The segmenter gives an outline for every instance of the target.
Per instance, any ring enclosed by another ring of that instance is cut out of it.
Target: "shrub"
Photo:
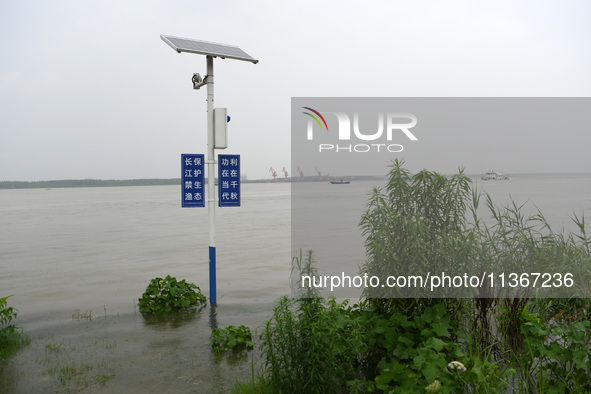
[[[367,262],[361,269],[369,276],[378,276],[383,284],[387,277],[407,274],[410,268],[415,275],[441,270],[448,273],[451,267],[459,272],[463,271],[467,264],[472,261],[470,257],[473,251],[471,232],[467,230],[466,209],[470,196],[470,179],[461,171],[449,179],[437,173],[425,170],[413,175],[403,167],[404,162],[396,160],[392,163],[385,188],[375,188],[369,198],[366,212],[361,216],[360,225],[366,238]],[[366,288],[363,295],[367,298],[396,298],[417,296],[411,288],[390,287],[377,289]],[[395,311],[401,302],[395,300],[374,300],[386,310]],[[444,290],[439,289],[442,297],[448,295]],[[402,305],[409,304],[403,300]]]
[[[294,392],[319,393],[342,392],[346,387],[347,381],[355,378],[359,359],[365,348],[360,327],[348,302],[338,303],[333,299],[327,301],[319,297],[315,288],[300,289],[300,299],[281,298],[274,310],[273,316],[266,324],[261,337],[261,346],[266,368],[263,379],[270,391],[290,393]],[[293,259],[293,269],[299,271],[300,275],[314,275],[316,271],[313,262],[313,255],[310,250],[304,259],[301,249],[300,256]]]
[[[261,338],[263,352],[266,359],[266,379],[275,392],[329,393],[343,391],[347,381],[355,378],[359,358],[366,348],[363,342],[361,329],[346,302],[338,304],[333,298],[327,302],[321,298],[312,298],[290,299],[283,296],[275,308],[272,319],[267,322]]]
[[[168,276],[164,279],[157,277],[152,280],[139,300],[139,308],[141,313],[168,313],[174,310],[182,310],[197,307],[206,303],[206,298],[195,284],[188,283],[184,280],[178,281],[175,277]]]

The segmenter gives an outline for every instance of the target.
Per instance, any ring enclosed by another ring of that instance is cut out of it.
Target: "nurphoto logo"
[[[400,152],[404,149],[401,144],[391,143],[393,139],[403,135],[412,141],[419,141],[410,129],[417,125],[417,116],[407,113],[377,113],[377,130],[367,130],[367,124],[362,131],[359,113],[352,113],[352,122],[350,115],[344,112],[324,112],[325,115],[332,115],[337,123],[337,131],[334,137],[338,137],[338,142],[347,141],[371,141],[375,143],[344,144],[340,143],[318,143],[319,152],[340,152],[359,153],[387,151],[394,153]],[[330,133],[328,124],[325,117],[318,111],[309,107],[301,107],[307,111],[301,112],[309,117],[307,121],[307,140],[314,141],[314,129],[319,128],[322,133]]]

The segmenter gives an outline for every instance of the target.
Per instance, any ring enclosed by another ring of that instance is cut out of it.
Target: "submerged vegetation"
[[[210,337],[212,348],[214,353],[218,354],[229,351],[239,352],[246,349],[251,349],[255,346],[252,340],[252,334],[250,329],[243,325],[237,326],[231,325],[225,328],[214,328]]]
[[[105,354],[114,353],[116,346],[116,341],[101,340],[103,341],[96,340],[92,347],[87,345],[81,348],[65,342],[55,343],[47,343],[44,348],[44,355],[43,362],[47,370],[47,374],[53,378],[52,386],[55,385],[55,392],[77,392],[85,390],[96,390],[96,388],[104,386],[116,376],[117,367],[104,359]]]
[[[204,305],[206,302],[206,298],[201,292],[200,288],[192,283],[187,283],[184,279],[180,281],[169,275],[164,279],[159,277],[152,279],[139,301],[139,309],[141,313],[153,313],[158,314],[190,309]]]
[[[304,288],[297,299],[281,298],[260,337],[264,367],[248,382],[242,382],[236,389],[241,392],[326,393],[362,393],[371,392],[402,393],[504,393],[591,392],[591,348],[591,304],[589,291],[591,268],[590,240],[586,234],[584,217],[573,217],[581,233],[567,235],[554,233],[540,211],[530,218],[523,215],[523,207],[514,203],[507,207],[497,207],[489,196],[474,189],[462,171],[450,178],[425,170],[413,175],[403,168],[403,162],[394,161],[386,188],[373,190],[360,224],[366,238],[367,259],[360,271],[369,275],[383,277],[413,270],[418,274],[440,271],[473,275],[494,272],[551,274],[551,285],[555,274],[572,274],[569,286],[536,286],[533,276],[518,276],[514,286],[487,285],[469,289],[441,289],[429,297],[415,289],[367,289],[358,305],[319,298],[311,288]],[[312,251],[295,259],[294,268],[306,276],[315,273]],[[484,218],[480,216],[484,208],[490,215]]]

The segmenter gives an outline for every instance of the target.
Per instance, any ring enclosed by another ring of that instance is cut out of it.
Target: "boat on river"
[[[510,178],[509,176],[505,175],[502,173],[491,170],[489,170],[480,178],[483,180],[509,180]]]

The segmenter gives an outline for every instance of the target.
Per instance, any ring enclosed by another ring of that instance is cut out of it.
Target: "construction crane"
[[[284,174],[284,178],[285,176],[284,181],[287,182],[288,182],[288,173],[285,167],[283,167],[282,171]]]
[[[272,166],[269,171],[272,173],[273,178],[273,182],[276,182],[277,180],[277,173],[273,168]]]
[[[318,181],[322,181],[322,173],[315,167],[316,172],[317,170],[318,177]]]
[[[299,174],[299,181],[304,181],[304,174],[300,167],[299,168],[298,166],[297,171]]]

